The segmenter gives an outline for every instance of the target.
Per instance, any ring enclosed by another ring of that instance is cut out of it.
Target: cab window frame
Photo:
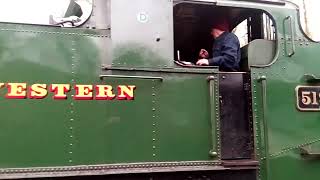
[[[233,9],[231,8],[238,9],[245,9],[246,11],[261,12],[272,22],[273,31],[273,35],[270,36],[273,38],[271,38],[274,42],[275,43],[274,48],[275,49],[270,60],[270,62],[262,65],[250,65],[246,71],[250,71],[251,66],[252,67],[266,67],[270,66],[278,59],[279,51],[279,39],[278,35],[277,24],[274,17],[267,11],[263,9],[256,7],[247,7],[235,6],[237,7],[222,5],[218,5],[210,3],[202,2],[197,2],[199,3],[193,2],[187,2],[183,1],[185,2],[176,3],[174,7],[178,5],[184,4],[203,5],[211,6],[213,8],[228,8]],[[176,44],[174,44],[174,58],[179,62],[180,60],[177,54],[178,47],[177,49]],[[178,65],[185,67],[199,68],[199,66],[192,66],[181,64],[178,63]],[[176,35],[177,33],[175,27],[174,29],[174,42],[176,42]],[[234,24],[239,25],[242,21],[238,20],[240,22],[238,22]],[[212,66],[206,66],[206,68],[212,68]],[[173,18],[175,25],[175,14]],[[261,37],[261,39],[266,39],[263,37]],[[248,42],[251,42],[250,38]],[[234,27],[230,29],[232,29],[236,26],[232,26]],[[265,29],[261,30],[264,31]]]

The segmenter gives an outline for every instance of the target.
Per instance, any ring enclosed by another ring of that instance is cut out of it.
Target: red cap
[[[212,28],[214,28],[218,29],[222,31],[228,31],[230,30],[230,26],[228,21],[224,18],[219,18],[218,20],[217,18],[212,26]]]

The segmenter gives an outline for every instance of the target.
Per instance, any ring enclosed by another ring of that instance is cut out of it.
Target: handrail
[[[303,76],[303,80],[309,83],[319,83],[320,81],[320,77],[317,77],[313,74],[304,74]]]
[[[310,150],[308,150],[308,149],[304,147],[300,147],[299,150],[300,148],[300,155],[303,157],[311,159],[320,159],[320,152],[314,152]]]
[[[127,78],[142,79],[153,79],[163,81],[163,77],[146,76],[134,76],[118,75],[101,75],[98,77],[102,80],[105,78]]]
[[[211,130],[211,134],[212,140],[211,151],[210,149],[209,154],[211,157],[215,157],[219,154],[216,151],[216,131],[216,112],[217,114],[215,107],[215,86],[214,82],[216,78],[215,76],[209,76],[207,79],[209,83],[209,87],[210,103],[210,110]]]
[[[288,53],[287,43],[285,46],[286,46],[286,52],[289,57],[293,56],[295,53],[296,49],[295,47],[294,36],[293,23],[292,16],[288,16],[284,19],[284,23],[287,19],[288,20],[290,21],[290,37],[291,35],[290,41],[291,39],[292,52]],[[284,30],[285,28],[285,23],[284,25]],[[285,41],[287,41],[286,39],[285,37]]]
[[[263,76],[259,77],[258,81],[261,82],[262,86],[262,98],[263,116],[263,122],[262,120],[263,126],[263,132],[264,140],[265,156],[266,172],[266,179],[268,179],[269,161],[269,152],[268,141],[269,143],[268,132],[267,115],[267,80],[266,76]]]

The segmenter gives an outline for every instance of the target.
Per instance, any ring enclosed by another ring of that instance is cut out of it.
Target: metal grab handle
[[[303,147],[298,148],[300,149],[300,153],[302,157],[313,159],[320,159],[320,152],[313,152]]]
[[[316,77],[315,75],[311,74],[304,74],[303,76],[303,80],[309,83],[315,83],[320,82],[320,77]]]
[[[286,48],[287,55],[290,57],[294,55],[296,50],[294,42],[294,34],[293,25],[293,21],[291,16],[287,16],[284,20],[284,22],[288,20],[290,21],[290,26],[291,40],[292,48],[292,52],[288,53],[287,43],[285,44]],[[285,28],[285,22],[284,24],[284,30]],[[285,37],[285,41],[287,41],[286,39]],[[284,33],[285,35],[285,32]]]
[[[101,75],[98,77],[102,80],[105,78],[127,78],[142,79],[151,79],[163,81],[163,77],[159,77],[147,76],[134,76],[118,75]]]
[[[262,101],[263,105],[262,103],[263,109],[263,121],[264,131],[265,145],[264,143],[266,150],[267,153],[268,151],[268,134],[267,117],[267,87],[266,76],[261,76],[259,79],[259,80],[262,84]]]
[[[209,83],[209,87],[210,103],[210,110],[211,130],[212,144],[210,152],[209,150],[209,154],[211,157],[215,157],[219,154],[216,151],[216,116],[215,101],[214,102],[215,94],[215,87],[214,82],[216,77],[214,76],[209,76],[207,79]]]
[[[263,122],[262,120],[263,126],[263,133],[264,139],[265,155],[266,159],[265,160],[267,169],[266,171],[268,171],[269,168],[270,170],[269,163],[269,149],[268,144],[269,140],[268,135],[267,115],[267,80],[266,76],[262,76],[260,77],[259,77],[258,81],[262,83],[262,97],[263,115]],[[268,172],[266,172],[267,176],[266,179],[268,179]]]

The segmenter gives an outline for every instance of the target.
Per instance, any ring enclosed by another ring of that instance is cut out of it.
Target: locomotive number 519
[[[320,111],[320,105],[319,100],[320,102],[320,86],[298,86],[296,89],[297,107],[300,111]]]

